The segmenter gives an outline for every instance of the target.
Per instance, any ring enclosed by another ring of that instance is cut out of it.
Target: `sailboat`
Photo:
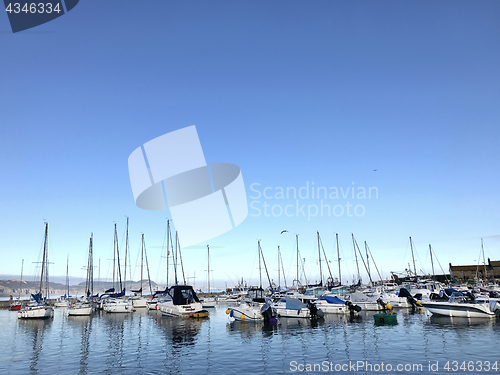
[[[114,238],[114,246],[113,269],[113,287],[105,291],[105,294],[100,299],[104,301],[103,310],[108,313],[128,313],[133,312],[133,306],[131,302],[127,299],[122,299],[125,295],[125,289],[122,289],[122,285],[120,265],[120,261],[118,243],[116,224],[115,223]],[[115,271],[117,271],[118,275],[119,284],[120,292],[115,292]]]
[[[141,261],[140,284],[141,286],[139,290],[131,290],[135,295],[129,299],[133,302],[132,303],[134,308],[144,308],[148,307],[147,305],[148,299],[142,296],[143,288],[143,262],[146,251],[144,239],[144,234],[142,234],[141,255]],[[147,260],[147,253],[146,255],[146,260],[148,276],[149,283],[150,289],[150,293],[152,296],[151,283],[149,273],[149,268]]]
[[[66,283],[67,291],[64,296],[59,297],[57,300],[55,304],[56,308],[64,307],[68,307],[69,303],[69,296],[70,298],[69,291],[69,256],[68,254],[67,261],[66,279]]]
[[[38,293],[31,295],[32,299],[27,305],[18,312],[18,318],[21,319],[46,318],[53,318],[54,314],[54,310],[50,305],[48,299],[48,293],[49,289],[48,280],[48,223],[45,223],[45,231],[43,251],[40,284]]]
[[[92,304],[93,300],[93,234],[91,234],[89,247],[89,251],[87,267],[87,272],[85,292],[85,296],[80,300],[70,305],[66,311],[68,316],[87,316],[91,315],[93,308]]]

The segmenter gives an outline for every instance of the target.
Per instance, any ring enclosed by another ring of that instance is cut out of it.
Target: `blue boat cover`
[[[318,298],[318,300],[324,300],[331,304],[340,304],[344,305],[345,303],[345,301],[343,301],[337,297],[333,296],[327,296],[323,295]]]
[[[303,308],[307,307],[306,305],[299,300],[298,299],[290,298],[286,298],[286,309],[299,310],[300,310]]]

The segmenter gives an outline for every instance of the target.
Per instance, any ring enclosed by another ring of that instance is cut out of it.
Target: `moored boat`
[[[48,284],[49,286],[48,277],[48,223],[45,223],[45,231],[43,251],[39,292],[31,295],[32,299],[25,307],[20,309],[18,313],[18,319],[37,319],[53,318],[54,312],[48,301]]]
[[[162,302],[158,304],[158,309],[161,311],[162,315],[178,317],[197,318],[203,318],[209,315],[208,311],[204,309],[191,285],[176,285],[169,289],[167,298]]]

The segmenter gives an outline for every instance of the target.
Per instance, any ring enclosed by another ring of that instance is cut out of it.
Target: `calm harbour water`
[[[336,373],[354,372],[352,365],[364,360],[373,366],[371,372],[360,366],[356,368],[358,373],[429,373],[429,362],[434,365],[438,362],[436,374],[461,373],[487,373],[479,370],[478,361],[500,361],[500,319],[460,319],[438,318],[403,310],[398,310],[398,324],[394,326],[375,326],[372,314],[366,313],[351,321],[348,316],[329,315],[315,323],[307,320],[283,319],[277,326],[267,326],[261,323],[230,322],[225,312],[227,305],[220,305],[211,310],[211,318],[203,320],[190,320],[162,317],[160,313],[143,310],[130,314],[97,314],[91,317],[65,317],[63,309],[56,309],[53,320],[22,321],[17,319],[17,313],[4,310],[0,310],[0,374],[160,374],[169,373],[192,374],[257,374],[298,373],[303,369],[299,365],[316,365],[316,373],[344,365],[344,370]],[[465,361],[474,361],[473,371],[458,368]],[[422,371],[410,369],[413,364],[422,364]],[[397,364],[406,366],[409,371],[397,371]],[[452,361],[458,361],[457,371],[453,371]],[[450,360],[450,371],[443,369]],[[490,369],[489,373],[500,373],[500,370]],[[388,364],[392,367],[392,371],[387,371]]]

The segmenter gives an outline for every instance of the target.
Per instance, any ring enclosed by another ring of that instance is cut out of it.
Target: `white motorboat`
[[[134,308],[130,300],[126,299],[116,298],[108,298],[105,302],[103,308],[104,311],[108,313],[130,313],[134,311]]]
[[[48,276],[48,223],[45,223],[45,233],[43,251],[40,283],[39,292],[31,295],[32,299],[25,307],[20,309],[18,313],[18,319],[40,319],[53,318],[54,314],[54,310],[50,305],[48,299],[48,284],[49,286]]]
[[[463,293],[456,291],[452,291],[448,299],[444,298],[440,300],[434,299],[427,301],[422,301],[421,303],[423,307],[433,314],[454,317],[481,318],[491,318],[496,316],[496,312],[500,309],[500,304],[496,301],[491,301],[488,299],[476,299],[471,295],[464,295]],[[445,290],[450,292],[450,289]]]
[[[297,299],[284,297],[286,298],[282,298],[273,304],[273,311],[277,317],[307,318],[314,318],[323,316],[323,312],[319,310],[315,304],[311,304],[307,305]]]
[[[319,310],[327,314],[340,314],[357,313],[362,310],[359,306],[355,305],[349,301],[344,301],[335,296],[323,295],[313,302]]]
[[[258,321],[269,320],[273,317],[272,306],[266,303],[263,288],[250,288],[246,297],[241,299],[235,306],[229,306],[225,313],[236,320],[245,321]]]
[[[158,304],[158,309],[161,311],[162,315],[178,317],[197,318],[201,318],[208,317],[208,311],[204,309],[195,292],[191,285],[176,285],[169,289],[167,298],[165,300]]]

